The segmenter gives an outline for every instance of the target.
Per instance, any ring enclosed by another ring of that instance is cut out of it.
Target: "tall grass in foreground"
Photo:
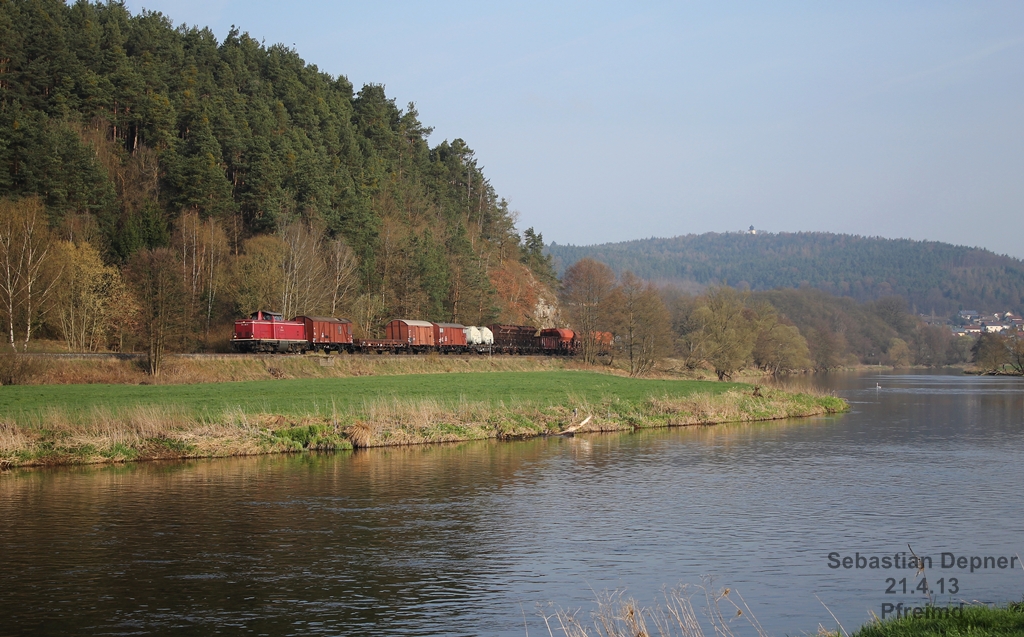
[[[70,415],[60,408],[48,409],[33,426],[20,427],[0,421],[0,468],[23,464],[70,464],[129,461],[140,459],[179,458],[259,454],[271,450],[265,431],[231,422],[205,421],[197,418],[184,407],[139,405],[115,411],[100,407],[93,407],[85,418],[80,414]]]
[[[742,626],[750,629],[760,637],[768,635],[739,594],[729,589],[714,590],[708,581],[704,585],[696,586],[683,585],[664,592],[661,603],[651,606],[644,606],[632,598],[625,598],[622,593],[606,593],[598,596],[596,609],[588,619],[582,618],[582,610],[559,610],[543,617],[550,637],[555,637],[556,630],[568,637],[703,637],[710,634],[719,637],[735,637],[734,628],[737,622]],[[693,597],[700,599],[701,609],[694,608]]]

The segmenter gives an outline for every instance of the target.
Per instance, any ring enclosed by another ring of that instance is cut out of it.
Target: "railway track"
[[[166,358],[205,360],[237,360],[241,359],[268,360],[295,359],[308,358],[312,360],[327,358],[338,360],[348,358],[382,359],[386,358],[403,359],[415,359],[433,356],[448,359],[478,360],[490,356],[515,359],[549,359],[566,357],[540,354],[491,354],[401,353],[384,352],[380,354],[371,353],[357,354],[344,353],[340,354],[288,353],[183,353],[165,354]],[[37,358],[60,360],[92,359],[97,360],[145,360],[146,353],[121,353],[111,352],[107,353],[43,352],[29,352],[21,355]]]

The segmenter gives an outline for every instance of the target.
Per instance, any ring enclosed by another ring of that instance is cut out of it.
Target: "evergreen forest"
[[[170,17],[150,11],[132,15],[122,3],[49,0],[0,0],[0,231],[0,258],[13,274],[0,284],[4,330],[12,344],[42,333],[80,349],[128,348],[152,339],[154,325],[171,346],[188,351],[224,346],[233,317],[259,309],[352,317],[358,333],[377,334],[383,322],[394,316],[479,324],[495,321],[528,322],[556,279],[540,233],[515,228],[515,215],[485,177],[469,145],[461,138],[430,145],[431,128],[420,121],[413,103],[400,108],[378,83],[356,89],[346,78],[326,75],[285,45],[266,46],[235,28],[220,42],[209,29],[174,25]]]

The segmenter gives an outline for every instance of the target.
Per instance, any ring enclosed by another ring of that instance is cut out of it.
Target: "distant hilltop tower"
[[[753,225],[751,225],[750,227],[749,225],[749,229],[748,233],[751,235],[756,235],[757,233],[757,231]]]

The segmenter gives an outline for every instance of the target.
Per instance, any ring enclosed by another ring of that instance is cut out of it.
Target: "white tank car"
[[[463,328],[466,335],[466,341],[468,345],[478,345],[482,343],[482,339],[479,328],[475,326],[470,326]]]
[[[489,328],[485,327],[480,327],[481,336],[481,340],[483,345],[493,345],[494,341],[493,332]]]

